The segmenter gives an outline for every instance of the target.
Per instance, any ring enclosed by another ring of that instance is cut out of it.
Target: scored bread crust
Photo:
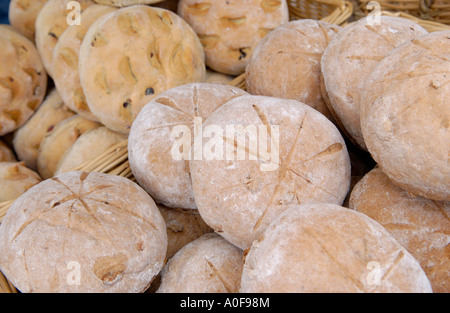
[[[262,39],[255,49],[249,61],[245,74],[247,90],[250,94],[261,95],[297,100],[309,105],[323,114],[329,119],[335,121],[322,97],[320,86],[320,76],[321,70],[320,63],[323,52],[334,35],[340,31],[341,27],[321,21],[306,19],[289,22],[277,28]]]
[[[261,128],[266,129],[269,135],[273,130],[274,138],[269,136],[271,143],[267,142],[268,152],[273,143],[273,151],[278,151],[278,159],[271,160],[261,152],[261,148],[252,153],[252,157],[246,152],[245,160],[238,160],[234,152],[233,159],[224,156],[221,160],[208,159],[207,155],[190,161],[190,170],[195,199],[197,207],[205,222],[229,241],[242,249],[250,248],[251,243],[288,204],[315,201],[342,204],[349,190],[351,173],[349,156],[345,142],[335,125],[319,112],[298,101],[261,96],[242,96],[228,102],[210,115],[203,125],[203,132],[210,125],[226,130],[227,125],[241,125],[246,128],[253,125],[259,138],[254,139],[259,147],[264,147],[260,142],[264,138]],[[224,151],[238,148],[242,151],[252,151],[247,139],[244,144],[235,137],[224,133],[223,137],[216,134],[214,138],[215,146],[223,146]],[[262,166],[271,162],[275,167],[265,170]],[[205,138],[203,142],[203,152],[210,142]],[[279,144],[277,142],[275,126],[279,128]],[[194,139],[201,143],[201,134]]]
[[[9,21],[11,26],[19,32],[30,40],[34,42],[35,40],[35,23],[38,15],[40,11],[44,5],[48,0],[11,0],[9,7],[8,16]]]
[[[240,281],[243,265],[243,253],[240,249],[228,242],[216,233],[208,233],[189,243],[182,248],[170,259],[161,272],[161,283],[156,293],[237,293],[239,289]]]
[[[274,220],[263,234],[253,244],[246,256],[241,281],[241,293],[363,293],[432,293],[430,282],[419,264],[409,252],[404,248],[378,223],[363,214],[334,204],[324,203],[313,203],[301,205],[292,205]]]
[[[450,120],[449,100],[450,96],[450,31],[440,31],[417,37],[399,47],[375,66],[366,82],[361,109],[361,126],[364,139],[372,156],[386,175],[397,185],[414,194],[438,201],[450,201],[450,168],[449,164]]]
[[[167,238],[164,221],[155,203],[147,193],[129,179],[118,176],[94,172],[70,172],[44,181],[30,189],[13,204],[3,220],[0,229],[0,269],[12,284],[23,293],[122,293],[134,293],[143,292],[163,267],[167,244]]]
[[[52,89],[37,109],[36,111],[25,124],[15,131],[13,139],[13,144],[14,150],[21,161],[25,162],[30,169],[37,170],[37,162],[39,146],[46,135],[49,132],[60,122],[76,114],[68,109],[64,104],[60,96],[56,90]]]
[[[0,68],[0,136],[13,132],[25,123],[35,111],[44,98],[47,87],[47,75],[39,56],[38,52],[32,42],[8,25],[0,25],[0,64],[3,64]]]
[[[350,140],[362,149],[367,150],[361,130],[360,121],[361,94],[366,80],[374,66],[399,45],[413,38],[428,33],[425,29],[416,23],[407,19],[395,17],[380,16],[380,24],[369,25],[370,18],[363,18],[343,28],[337,35],[333,37],[322,55],[321,64],[321,70],[323,78],[322,92],[330,111]]]
[[[43,179],[47,179],[53,177],[57,168],[57,165],[60,159],[63,155],[76,141],[81,135],[87,131],[100,127],[102,125],[78,115],[74,115],[60,122],[49,132],[46,135],[41,142],[39,148],[37,162],[37,170]]]
[[[53,50],[52,64],[53,78],[55,86],[66,105],[73,111],[86,118],[96,121],[98,120],[92,113],[87,105],[84,93],[81,84],[79,76],[79,52],[83,38],[91,25],[100,17],[117,9],[111,6],[95,5],[91,5],[83,11],[80,17],[83,22],[79,25],[71,25],[63,32]]]
[[[414,196],[405,190],[393,184],[380,168],[375,168],[364,176],[353,189],[350,196],[349,208],[355,210],[368,216],[382,225],[406,249],[416,258],[427,275],[435,293],[448,292],[450,287],[450,269],[449,249],[450,237],[448,233],[450,226],[450,202],[440,202]]]
[[[128,145],[130,166],[134,176],[139,183],[157,202],[169,207],[178,207],[188,209],[196,209],[196,207],[189,169],[189,158],[175,159],[172,152],[180,138],[171,135],[176,126],[187,126],[192,134],[188,142],[193,144],[195,119],[201,119],[200,123],[204,122],[210,114],[231,99],[247,94],[244,90],[235,87],[221,84],[193,83],[176,87],[164,92],[152,100],[143,108],[133,124],[129,137]]]
[[[34,171],[26,167],[25,163],[16,161],[10,162],[4,161],[6,162],[0,162],[0,202],[15,200],[29,189],[41,181],[41,177]]]
[[[48,75],[52,77],[52,61],[54,48],[63,32],[69,27],[68,18],[69,13],[74,12],[73,10],[67,9],[67,5],[72,0],[48,0],[41,9],[36,19],[35,41],[37,50],[39,51],[40,56]],[[94,3],[92,0],[76,0],[80,6],[81,12]]]
[[[85,36],[80,51],[79,68],[81,84],[85,93],[86,99],[91,112],[107,127],[118,132],[129,133],[132,124],[142,107],[158,94],[173,87],[184,84],[203,81],[205,74],[204,53],[200,42],[195,33],[187,23],[173,12],[166,10],[143,5],[135,5],[123,8],[103,16],[93,24]]]
[[[205,50],[207,66],[218,72],[231,75],[238,75],[244,72],[249,59],[259,41],[272,30],[289,21],[289,12],[286,0],[251,0],[243,1],[237,0],[217,1],[179,0],[178,14],[188,22],[200,37]]]

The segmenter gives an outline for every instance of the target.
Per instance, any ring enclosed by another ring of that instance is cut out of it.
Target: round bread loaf
[[[333,117],[321,95],[320,82],[320,76],[321,70],[320,63],[322,55],[330,40],[339,31],[340,27],[326,22],[307,19],[289,22],[279,27],[264,37],[256,47],[246,69],[246,83],[247,91],[251,94],[298,100],[314,108],[332,121]]]
[[[80,12],[76,12],[76,8],[72,10],[68,4],[72,0],[48,0],[41,9],[36,19],[35,30],[35,39],[37,50],[38,50],[42,61],[49,76],[53,77],[52,65],[53,53],[54,48],[57,43],[59,38],[62,34],[69,26],[70,17],[75,13],[80,13],[90,5],[95,3],[91,0],[77,0],[80,7]]]
[[[262,38],[272,30],[289,21],[289,12],[286,0],[255,0],[241,1],[237,0],[219,1],[179,0],[178,14],[190,24],[199,36],[204,48],[206,57],[206,65],[215,71],[231,75],[238,75],[243,73],[253,50]]]
[[[29,189],[40,182],[41,180],[40,176],[34,171],[26,167],[25,163],[21,162],[0,162],[0,202],[6,202],[4,201],[14,200],[20,196],[24,193]]]
[[[204,54],[199,40],[195,33],[186,22],[174,13],[170,11],[143,5],[136,5],[123,8],[103,16],[94,23],[86,34],[80,50],[79,68],[81,83],[90,110],[104,125],[113,130],[124,133],[128,133],[134,120],[143,106],[161,92],[176,86],[194,82],[200,82],[204,80],[205,73]]]
[[[12,132],[24,124],[35,111],[44,98],[47,87],[47,76],[39,55],[33,43],[8,25],[0,25],[0,64],[3,64],[0,68],[0,136],[7,134]]]
[[[185,246],[180,250],[170,259],[161,272],[161,284],[156,293],[234,293],[238,292],[243,265],[243,254],[241,250],[228,242],[216,233],[208,233],[193,241]]]
[[[420,197],[416,197],[392,183],[379,167],[369,172],[354,188],[351,193],[349,207],[368,216],[379,223],[406,249],[416,258],[427,275],[435,293],[448,293],[450,289],[450,233],[450,202],[439,202]]]
[[[163,267],[167,244],[167,238],[164,221],[153,200],[144,190],[127,178],[99,173],[71,172],[44,181],[30,189],[14,202],[0,225],[0,268],[11,283],[24,293],[67,293],[71,292],[82,293],[130,293],[143,292]]]
[[[109,5],[118,7],[122,7],[134,5],[143,4],[153,4],[158,3],[164,1],[162,0],[95,0],[93,1],[99,4]]]
[[[15,29],[24,36],[30,40],[34,42],[35,38],[35,22],[38,15],[41,9],[48,0],[11,0],[9,7],[8,15],[10,24]]]
[[[109,148],[127,139],[126,135],[112,131],[105,127],[102,126],[85,132],[78,137],[71,147],[66,150],[63,155],[59,158],[54,175],[58,175],[72,170],[86,162],[94,159],[103,153]]]
[[[196,209],[189,170],[189,150],[194,137],[195,125],[200,126],[207,117],[218,108],[229,100],[248,93],[239,88],[220,84],[194,83],[175,87],[162,93],[151,101],[143,108],[133,124],[130,132],[128,146],[130,166],[134,176],[138,182],[157,202],[169,207],[176,207],[188,209]],[[183,150],[178,157],[179,149]]]
[[[428,33],[419,25],[407,19],[396,17],[380,16],[380,24],[372,24],[370,18],[363,18],[349,25],[333,37],[322,56],[321,62],[322,80],[322,93],[327,104],[336,121],[346,136],[362,149],[367,150],[361,131],[360,120],[361,94],[366,80],[374,66],[399,45],[417,36]]]
[[[188,210],[173,208],[168,208],[161,205],[157,205],[166,223],[166,227],[168,240],[166,259],[170,259],[184,246],[205,234],[213,232],[213,231],[203,220],[197,210]]]
[[[204,82],[206,83],[215,84],[229,84],[235,77],[233,76],[221,73],[208,69],[206,69],[206,73]]]
[[[75,115],[60,122],[49,132],[46,135],[41,142],[38,151],[37,166],[37,170],[43,179],[47,179],[53,177],[57,168],[57,165],[60,159],[64,154],[76,141],[81,135],[87,131],[100,127],[101,124],[82,117],[78,115]]]
[[[202,131],[195,136],[190,170],[195,201],[198,209],[206,223],[230,242],[242,249],[249,248],[253,240],[259,236],[271,221],[291,203],[302,203],[314,201],[342,204],[350,186],[350,161],[345,142],[338,130],[324,115],[299,101],[262,96],[242,96],[228,102],[210,115],[203,125]]]
[[[13,139],[13,146],[19,160],[24,162],[31,170],[37,170],[37,161],[39,148],[40,144],[48,132],[49,132],[60,122],[76,114],[66,107],[57,91],[53,88],[31,117],[25,124],[15,131]]]
[[[404,293],[428,293],[432,292],[429,280],[417,261],[379,224],[365,215],[333,204],[315,203],[314,204],[294,205],[287,209],[273,221],[260,238],[254,242],[246,256],[242,276],[240,292],[245,293],[296,293]]]
[[[81,84],[79,74],[79,51],[83,39],[90,26],[100,17],[117,9],[110,6],[96,5],[92,5],[82,12],[80,17],[83,22],[79,25],[71,25],[63,32],[54,48],[52,62],[53,79],[55,86],[62,98],[65,104],[73,111],[86,118],[93,120],[98,120],[91,112],[86,102],[85,96]]]
[[[3,141],[0,140],[0,162],[13,162],[17,161],[16,157],[12,149],[6,145]]]
[[[376,66],[368,78],[364,90],[361,111],[361,126],[364,139],[371,155],[391,181],[414,194],[440,201],[450,201],[450,172],[449,159],[450,127],[450,112],[449,108],[450,90],[449,78],[450,72],[450,31],[440,31],[418,37],[400,46]]]

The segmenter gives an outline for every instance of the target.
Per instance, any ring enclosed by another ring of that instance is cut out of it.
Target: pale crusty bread
[[[108,5],[119,7],[124,7],[133,5],[148,4],[153,4],[158,3],[163,1],[165,0],[92,0],[95,2],[99,4]]]
[[[13,162],[17,161],[16,157],[12,149],[6,145],[3,141],[0,140],[0,162]]]
[[[31,117],[25,124],[15,131],[13,139],[13,146],[19,160],[24,162],[31,170],[37,170],[37,162],[39,146],[46,135],[49,132],[60,122],[76,114],[68,109],[64,104],[60,96],[56,90],[52,89]]]
[[[164,221],[154,202],[144,190],[127,178],[99,173],[71,172],[44,181],[30,189],[11,206],[0,226],[0,268],[11,283],[24,293],[38,293],[42,292],[61,293],[118,293],[122,292],[133,293],[144,291],[163,267],[167,244],[167,238]]]
[[[189,158],[176,159],[173,155],[173,147],[180,141],[179,134],[171,134],[177,126],[187,126],[192,134],[188,141],[193,143],[194,131],[194,123],[196,118],[205,121],[209,115],[229,100],[248,93],[236,87],[219,84],[193,83],[172,88],[164,92],[152,100],[143,108],[133,124],[129,137],[128,148],[130,166],[134,176],[139,183],[157,202],[169,207],[176,207],[188,209],[196,209],[189,170]],[[182,152],[189,155],[189,151]]]
[[[229,241],[242,249],[249,248],[253,240],[261,234],[270,222],[291,203],[302,203],[314,201],[342,204],[350,186],[350,161],[345,142],[335,125],[322,114],[305,104],[292,100],[261,96],[241,96],[226,103],[207,118],[203,125],[203,133],[210,127],[225,129],[229,125],[241,125],[247,129],[246,138],[251,134],[258,147],[255,152],[247,139],[244,143],[235,136],[221,133],[212,135],[216,147],[223,146],[224,154],[231,149],[233,153],[232,158],[228,156],[218,160],[213,158],[206,153],[211,142],[205,138],[203,142],[203,158],[195,157],[190,161],[190,170],[195,200],[198,210],[207,224]],[[264,137],[261,128],[271,135],[266,145],[279,155],[277,158],[274,153],[267,156],[262,143]],[[237,159],[235,151],[246,151],[245,160]],[[252,135],[252,125],[257,129],[257,133]],[[199,142],[201,134],[194,139]],[[276,136],[277,127],[280,135]]]
[[[203,44],[206,56],[206,65],[215,71],[231,75],[238,75],[244,72],[249,59],[258,43],[268,32],[289,21],[289,13],[286,0],[253,0],[243,1],[237,0],[217,1],[179,0],[178,14],[186,20],[198,34]]]
[[[193,241],[182,248],[170,259],[161,272],[161,284],[156,293],[237,293],[239,289],[240,281],[243,265],[243,251],[231,244],[216,233],[208,233]]]
[[[365,215],[333,204],[313,203],[302,205],[293,205],[274,220],[261,237],[256,240],[246,255],[241,284],[240,293],[263,293],[267,292],[282,293],[424,293],[432,292],[429,280],[417,261],[379,224]]]
[[[449,78],[450,72],[450,31],[441,31],[420,36],[400,46],[374,67],[365,85],[361,110],[361,123],[362,133],[369,151],[384,173],[396,184],[414,194],[440,201],[450,201],[450,168],[449,164],[450,138],[450,112],[449,108],[450,90]]]
[[[449,256],[450,250],[450,202],[439,202],[420,197],[414,196],[392,183],[379,167],[366,174],[363,178],[354,188],[351,193],[349,207],[368,216],[378,222],[390,232],[395,239],[416,258],[427,275],[435,293],[448,293],[450,289],[450,261]]]
[[[236,77],[234,76],[225,74],[217,72],[207,68],[204,82],[206,83],[215,84],[228,84]]]
[[[167,260],[171,258],[184,246],[205,234],[213,232],[213,231],[203,220],[197,210],[189,210],[174,208],[168,208],[157,203],[157,205],[165,221],[168,240],[168,244],[166,258]]]
[[[396,17],[380,16],[380,24],[370,25],[371,18],[364,18],[350,24],[333,37],[322,56],[321,67],[323,78],[322,92],[332,114],[346,136],[362,149],[367,150],[361,131],[360,118],[361,94],[366,80],[374,66],[399,45],[417,36],[428,33],[425,29],[414,22],[407,19]]]
[[[88,161],[92,160],[114,145],[119,143],[127,139],[126,135],[112,131],[105,127],[102,126],[85,132],[77,139],[70,148],[65,151],[58,161],[54,175],[58,175],[73,170],[78,166]]]
[[[321,70],[320,63],[322,55],[329,42],[342,27],[321,21],[305,19],[289,22],[277,28],[262,39],[255,49],[246,68],[246,84],[247,90],[250,94],[261,95],[297,100],[309,105],[323,114],[332,121],[333,117],[322,97],[320,86],[320,76]]]
[[[46,135],[41,142],[38,150],[37,167],[37,171],[44,180],[54,176],[59,160],[64,154],[76,141],[81,135],[87,131],[100,127],[102,125],[78,115],[74,115],[60,122],[49,132]]]
[[[67,4],[72,0],[48,0],[41,9],[36,19],[35,30],[35,41],[37,49],[38,50],[43,64],[48,74],[52,77],[52,61],[54,48],[63,32],[69,27],[69,23],[67,21],[67,15],[74,10],[67,9]],[[89,6],[95,3],[91,0],[78,0],[81,12]]]
[[[41,177],[34,171],[26,167],[25,162],[0,162],[0,202],[14,200],[20,196],[33,186],[37,184],[41,181]]]
[[[176,86],[194,82],[200,82],[204,80],[205,72],[204,55],[200,41],[190,26],[182,19],[173,12],[166,10],[143,5],[134,5],[103,16],[94,23],[85,36],[80,50],[79,69],[81,82],[90,110],[104,125],[113,130],[124,133],[128,133],[134,120],[143,106],[161,92]]]
[[[35,22],[38,15],[41,9],[48,0],[11,0],[9,7],[8,15],[10,24],[15,29],[30,40],[34,42],[35,38]]]
[[[0,25],[0,64],[3,64],[0,68],[0,136],[10,133],[14,131],[25,123],[35,111],[44,98],[47,87],[47,75],[34,44],[25,37],[16,31],[10,25]]]
[[[65,104],[73,111],[84,117],[88,118],[92,120],[98,119],[91,113],[86,101],[79,77],[79,52],[83,38],[91,25],[100,17],[117,9],[113,7],[104,5],[91,5],[83,11],[80,17],[83,22],[79,25],[71,25],[63,32],[54,48],[52,62],[53,79],[55,86],[62,98]]]

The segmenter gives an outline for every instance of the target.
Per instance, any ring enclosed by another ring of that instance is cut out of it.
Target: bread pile
[[[67,7],[68,0],[18,1],[11,2],[10,17],[12,26],[0,25],[0,147],[0,202],[11,204],[6,210],[0,205],[0,271],[21,292],[182,293],[348,292],[443,293],[450,292],[450,123],[450,30],[430,33],[416,23],[401,18],[381,17],[379,24],[364,18],[343,27],[309,19],[290,21],[287,0],[229,1],[178,0],[118,1],[83,0],[76,12]],[[79,169],[125,142],[128,153],[91,172]],[[120,163],[133,174],[129,177],[101,172]],[[245,79],[246,90],[233,86],[233,79],[239,75]]]

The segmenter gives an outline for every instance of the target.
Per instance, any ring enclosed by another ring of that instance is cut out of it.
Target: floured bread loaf
[[[34,42],[35,38],[35,23],[37,16],[44,5],[48,0],[11,0],[9,7],[8,15],[10,24],[14,28],[19,32],[30,40]]]
[[[331,40],[322,57],[321,66],[323,78],[322,87],[322,92],[330,110],[334,116],[342,131],[346,133],[347,137],[360,147],[367,150],[361,131],[360,120],[361,93],[367,78],[375,65],[399,45],[417,36],[427,33],[421,26],[407,19],[395,17],[380,16],[380,23],[371,25],[369,18],[364,18],[357,21],[344,28]]]
[[[54,48],[52,62],[53,79],[56,87],[64,102],[70,109],[82,116],[94,120],[98,119],[91,113],[86,101],[79,77],[79,51],[83,39],[90,26],[100,17],[117,9],[111,6],[95,5],[91,5],[82,13],[80,17],[83,22],[79,25],[72,25],[68,27],[60,37]]]
[[[95,0],[93,1],[99,4],[109,5],[118,7],[122,7],[134,5],[143,4],[153,4],[158,3],[164,1],[162,0]]]
[[[243,265],[243,255],[242,250],[231,244],[217,234],[211,233],[204,235],[188,244],[178,251],[172,259],[170,259],[161,272],[161,284],[156,293],[238,293]]]
[[[164,221],[154,202],[144,190],[127,178],[99,173],[71,172],[44,181],[30,189],[12,205],[0,226],[0,268],[11,283],[24,293],[130,293],[143,292],[163,267],[167,244],[167,238]]]
[[[231,99],[247,94],[245,91],[236,87],[219,84],[193,83],[172,88],[164,92],[152,100],[141,110],[130,131],[128,146],[130,166],[134,176],[139,183],[157,202],[169,207],[176,207],[188,209],[195,209],[196,207],[189,170],[189,150],[194,138],[194,128],[196,124],[200,126],[212,112]]]
[[[321,95],[320,82],[320,62],[322,55],[330,40],[342,28],[332,24],[316,20],[304,19],[289,22],[279,27],[263,38],[254,51],[246,69],[246,84],[247,90],[250,94],[261,95],[297,100],[309,105],[323,114],[332,121],[333,117]]]
[[[286,0],[250,0],[246,1],[234,0],[225,1],[189,0],[179,0],[178,14],[190,24],[199,36],[204,48],[206,56],[206,65],[216,71],[231,75],[238,75],[243,73],[253,50],[262,38],[272,30],[289,21],[289,13]]]
[[[46,135],[41,142],[38,151],[37,166],[37,170],[43,179],[47,179],[53,177],[57,168],[57,165],[60,159],[63,155],[76,141],[84,132],[100,127],[101,124],[82,117],[78,115],[75,115],[60,122],[49,132]]]
[[[260,96],[241,96],[226,103],[210,115],[203,125],[202,132],[194,137],[193,159],[189,162],[195,201],[200,214],[207,224],[229,241],[242,249],[247,249],[275,217],[285,210],[287,205],[292,203],[323,202],[342,204],[349,189],[350,181],[350,161],[345,142],[335,125],[322,114],[299,101]]]
[[[450,229],[450,202],[437,202],[421,197],[416,197],[392,183],[379,167],[364,176],[351,192],[350,201],[350,208],[369,216],[387,229],[396,240],[416,258],[427,275],[435,293],[448,293],[450,289],[450,261],[449,257]]]
[[[429,280],[417,261],[379,224],[365,215],[333,204],[315,203],[316,204],[293,205],[274,220],[261,237],[255,241],[246,256],[241,283],[240,293],[394,293],[428,293],[432,292]]]
[[[184,246],[207,233],[212,233],[213,231],[203,220],[197,210],[188,210],[173,208],[168,208],[161,205],[157,205],[166,223],[166,227],[168,240],[166,259],[170,259]]]
[[[6,202],[4,201],[14,200],[20,196],[24,193],[29,189],[40,182],[41,180],[40,176],[34,171],[26,167],[25,163],[21,162],[0,162],[0,202]]]
[[[102,126],[85,132],[77,139],[70,148],[65,151],[58,161],[54,175],[58,175],[73,170],[78,166],[99,156],[109,148],[127,139],[126,135],[112,131],[105,127]]]
[[[0,25],[0,64],[3,64],[0,68],[0,136],[7,134],[12,132],[24,124],[35,111],[44,98],[47,87],[47,75],[44,68],[37,51],[33,43],[8,25]]]
[[[63,32],[69,27],[68,19],[68,15],[75,11],[66,5],[72,0],[48,0],[41,9],[36,19],[35,30],[36,31],[35,38],[36,46],[46,70],[51,77],[53,76],[52,66],[53,50]],[[86,8],[95,3],[91,0],[77,0],[80,6],[81,13]]]
[[[0,162],[13,162],[17,161],[15,156],[13,150],[9,147],[2,141],[0,141]]]
[[[13,142],[14,149],[20,161],[23,161],[31,170],[37,170],[37,162],[39,146],[42,141],[48,132],[52,131],[56,124],[76,114],[66,107],[57,91],[53,88],[28,121],[14,133]]]
[[[194,82],[200,82],[204,80],[205,73],[204,54],[199,39],[189,25],[173,12],[166,10],[143,5],[137,5],[120,9],[115,12],[103,16],[93,24],[85,36],[80,51],[79,68],[81,82],[90,111],[106,126],[112,130],[124,133],[128,133],[134,120],[143,106],[161,92],[176,86]]]
[[[450,201],[450,177],[449,154],[450,132],[450,112],[449,108],[450,90],[449,78],[450,72],[450,31],[440,31],[418,37],[400,46],[374,67],[365,85],[361,110],[361,123],[362,133],[369,151],[384,173],[397,185],[415,194],[439,201]]]

